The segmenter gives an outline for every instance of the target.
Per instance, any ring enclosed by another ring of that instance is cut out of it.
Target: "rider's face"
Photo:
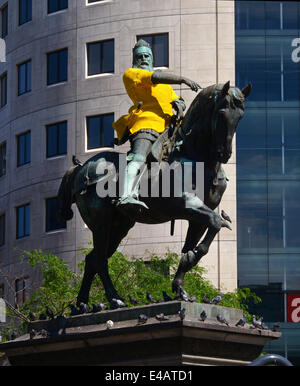
[[[151,50],[146,47],[140,47],[134,51],[133,66],[134,68],[138,68],[150,71],[153,71],[153,61],[152,54]]]

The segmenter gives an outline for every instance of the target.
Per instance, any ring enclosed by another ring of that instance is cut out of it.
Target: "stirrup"
[[[122,197],[118,200],[117,205],[117,206],[130,205],[135,205],[144,207],[145,209],[149,209],[149,207],[143,202],[136,199],[131,196],[125,196],[127,197]]]

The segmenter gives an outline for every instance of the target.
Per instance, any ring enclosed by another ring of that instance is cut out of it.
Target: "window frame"
[[[68,80],[68,75],[69,55],[69,51],[67,47],[65,47],[60,49],[52,51],[47,53],[47,86],[52,86],[57,84],[66,83]],[[58,55],[56,66],[57,64],[57,77],[56,81],[50,82],[50,70],[49,72],[50,66],[50,56],[56,54]],[[60,54],[65,51],[66,51],[67,54],[66,59],[67,57],[66,64],[66,79],[61,79],[60,66],[60,61],[61,59]]]
[[[1,154],[0,163],[0,167],[2,164],[2,167],[0,169],[0,178],[6,175],[6,169],[7,171],[6,165],[6,161],[7,147],[7,143],[6,141],[2,141],[4,142],[0,143],[0,156]],[[3,157],[3,151],[2,149],[5,145],[5,154]],[[3,172],[2,174],[2,170],[4,170]]]
[[[114,74],[115,72],[115,40],[114,38],[110,38],[108,39],[96,41],[86,43],[86,75],[88,78],[98,76],[105,74]],[[108,42],[112,42],[113,46],[112,48],[113,56],[112,71],[104,71],[103,66],[104,68],[104,63],[103,59],[99,62],[100,72],[95,73],[91,74],[89,72],[90,54],[89,50],[90,50],[91,45],[95,45],[99,44],[100,46],[100,59],[104,57],[103,52],[103,44]]]
[[[59,122],[46,125],[46,159],[50,159],[56,157],[67,155],[68,149],[68,122],[67,120]],[[49,155],[48,149],[49,141],[49,129],[53,127],[56,127],[56,153],[52,155]],[[66,148],[64,152],[59,152],[60,144],[60,133],[61,127],[62,125],[66,125]]]
[[[19,16],[18,20],[19,22],[19,26],[23,25],[31,21],[32,21],[32,0],[23,0],[19,0],[18,4],[19,8]],[[26,11],[25,21],[21,21],[21,5],[23,1],[27,2],[26,3],[26,7],[25,5]]]
[[[114,113],[102,113],[104,114],[99,114],[88,116],[86,116],[86,147],[87,151],[93,151],[96,149],[107,147],[114,147],[113,141],[114,139],[114,132],[112,127],[112,141],[111,146],[107,145],[101,145],[101,142],[100,145],[101,146],[89,147],[89,123],[90,119],[100,117],[102,118],[106,116],[112,116],[114,122]],[[101,123],[100,132],[101,130],[100,138],[104,139],[103,136],[104,138],[103,132],[104,134],[103,125],[103,119],[101,119]]]
[[[4,39],[8,34],[8,1],[6,4],[5,3],[1,9],[1,38]],[[5,20],[5,24],[4,22]],[[5,29],[4,27],[5,25]]]
[[[24,276],[15,279],[15,306],[18,307],[22,306],[27,299],[28,297],[28,292],[29,286],[26,285],[29,280],[29,276]],[[21,284],[21,289],[18,289],[17,285],[18,285],[19,281]],[[21,298],[21,301],[18,301],[19,298]],[[27,292],[26,290],[27,288]]]
[[[30,227],[31,223],[30,208],[30,203],[25,203],[27,204],[23,204],[16,207],[16,239],[18,240],[23,239],[30,236]],[[23,217],[24,217],[23,221],[23,225],[22,230],[23,230],[22,234],[19,234],[19,221],[20,223],[19,214],[19,210],[22,210],[20,209],[24,209],[24,212]],[[29,229],[26,229],[26,221],[27,223],[26,214],[26,210],[27,206],[29,209]]]
[[[21,133],[17,135],[17,167],[20,167],[24,165],[32,163],[31,162],[31,132],[29,129],[28,131]],[[20,139],[22,136],[26,136],[28,135],[30,136],[29,141],[29,148],[28,150],[27,143],[27,138],[25,138],[24,160],[28,158],[28,152],[29,154],[29,160],[23,163],[22,164],[19,156],[20,146]]]
[[[24,95],[25,94],[31,92],[31,85],[32,75],[31,77],[32,71],[32,60],[30,59],[27,60],[17,65],[18,71],[18,96]],[[21,81],[20,83],[21,71],[21,67],[24,66],[25,66],[25,82],[24,80],[25,87],[25,91],[21,92],[20,89]]]
[[[0,108],[2,108],[6,106],[7,104],[7,90],[8,92],[7,83],[7,72],[4,72],[0,77]],[[4,99],[3,96],[3,92],[4,94]]]
[[[4,212],[0,214],[0,247],[1,247],[5,245],[6,227],[6,219],[5,212]]]

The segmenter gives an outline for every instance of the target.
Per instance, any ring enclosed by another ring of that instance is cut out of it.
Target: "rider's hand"
[[[200,89],[202,88],[199,84],[189,79],[185,78],[184,77],[183,83],[184,83],[194,91],[196,92]]]

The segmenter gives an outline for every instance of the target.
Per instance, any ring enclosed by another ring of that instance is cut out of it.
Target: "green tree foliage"
[[[69,316],[70,311],[68,304],[75,304],[84,270],[84,260],[79,263],[79,273],[72,272],[63,260],[52,254],[38,250],[33,251],[24,251],[21,258],[35,269],[40,269],[43,277],[43,283],[32,295],[31,299],[26,301],[23,306],[17,310],[28,319],[30,311],[34,313],[37,319],[41,313],[45,313],[46,305],[53,310],[55,315]],[[148,304],[145,294],[149,291],[156,300],[163,299],[162,291],[166,292],[170,297],[174,297],[174,293],[172,293],[171,284],[180,260],[177,254],[168,252],[163,259],[151,254],[146,265],[143,259],[129,258],[117,251],[109,261],[109,272],[112,280],[119,294],[125,301],[129,307],[133,307],[128,300],[129,293],[143,304]],[[199,266],[195,266],[185,276],[185,290],[191,295],[196,295],[196,301],[201,303],[204,294],[211,299],[217,295],[220,291],[204,278],[205,269]],[[243,288],[232,292],[223,293],[223,299],[219,305],[241,309],[249,318],[247,303],[250,299],[256,303],[262,300],[247,288]],[[101,280],[97,275],[94,280],[90,293],[89,306],[100,301],[109,307]],[[83,255],[89,253],[90,249],[83,249]],[[26,329],[26,323],[22,323],[22,327]]]

